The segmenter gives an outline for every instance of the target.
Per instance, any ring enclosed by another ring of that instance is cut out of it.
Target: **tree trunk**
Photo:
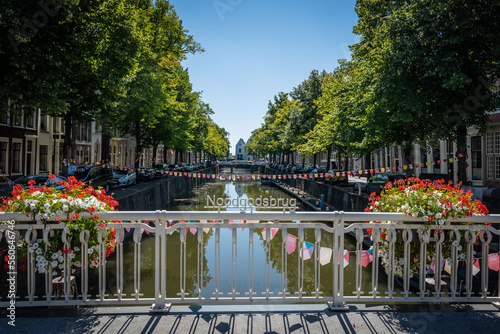
[[[407,178],[411,177],[412,173],[412,171],[409,167],[409,166],[412,162],[411,155],[412,147],[410,143],[410,146],[407,146],[403,147],[403,156],[404,154],[403,161],[403,166],[407,165],[407,168],[405,172]]]
[[[467,128],[464,126],[459,126],[457,129],[458,138],[457,143],[457,148],[456,157],[458,157],[458,161],[457,176],[458,182],[462,182],[462,184],[467,184],[467,164],[466,160],[467,152],[466,139],[467,141]]]
[[[63,144],[63,158],[66,162],[67,163],[63,163],[62,174],[63,176],[68,177],[68,165],[70,164],[72,148],[70,147],[74,144],[72,132],[73,128],[72,123],[73,121],[71,116],[70,113],[67,113],[64,118],[65,122],[65,127],[64,131],[65,137]]]
[[[137,169],[140,167],[140,160],[142,152],[142,146],[140,132],[140,126],[139,122],[136,122],[135,125],[135,129],[136,149],[136,155],[134,163],[134,168]]]
[[[327,168],[326,166],[327,172],[330,171],[331,167],[331,160],[330,162],[331,158],[330,159],[332,151],[332,150],[331,146],[328,146],[327,153]]]
[[[108,162],[111,160],[110,153],[110,144],[111,136],[108,129],[106,125],[102,124],[101,143],[101,152],[100,161],[96,161],[97,162],[101,162],[101,161]]]

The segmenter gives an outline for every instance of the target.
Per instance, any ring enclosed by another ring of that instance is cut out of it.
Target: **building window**
[[[48,171],[48,163],[47,165],[48,159],[48,145],[40,145],[40,153],[39,170],[42,171]]]
[[[496,131],[495,133],[494,131],[494,153],[496,154],[500,154],[500,131]]]
[[[471,142],[472,164],[472,180],[482,180],[482,160],[481,137],[479,136],[474,136],[476,137],[471,137]]]
[[[34,110],[32,110],[32,112],[26,114],[26,127],[29,128],[35,128],[35,119],[36,109]]]
[[[10,119],[9,107],[7,102],[3,102],[2,104],[1,102],[0,113],[0,123],[9,125]]]
[[[40,117],[40,130],[43,131],[48,131],[48,116],[44,114],[43,113]]]
[[[19,142],[14,142],[13,141],[11,151],[13,152],[11,153],[12,159],[12,173],[20,173],[21,171],[21,165],[20,161],[21,153],[21,143]]]
[[[486,153],[489,154],[493,154],[493,142],[494,144],[493,137],[493,132],[492,134],[491,132],[486,134]]]
[[[0,143],[0,174],[7,174],[7,152],[8,142],[3,140],[1,140]]]
[[[13,120],[13,125],[18,127],[22,127],[23,125],[23,114],[21,106],[14,104],[13,107],[14,111],[12,116]]]
[[[494,177],[494,158],[492,157],[487,157],[487,178],[489,179],[493,179]]]

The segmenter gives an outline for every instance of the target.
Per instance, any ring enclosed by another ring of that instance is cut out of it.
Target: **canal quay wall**
[[[168,176],[163,178],[157,179],[124,189],[119,189],[112,191],[114,198],[119,204],[117,209],[121,211],[144,211],[167,210],[174,200],[181,197],[186,194],[191,190],[213,180],[206,178],[201,178]],[[195,173],[213,174],[217,174],[217,167],[212,167],[197,171]]]
[[[322,195],[325,196],[324,200],[325,204],[339,211],[356,212],[363,212],[368,205],[368,197],[355,193],[349,192],[349,187],[344,187],[332,185],[303,178],[298,178],[296,179],[288,179],[280,180],[280,182],[308,194],[319,201]]]

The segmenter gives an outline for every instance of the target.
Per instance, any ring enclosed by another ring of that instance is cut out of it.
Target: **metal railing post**
[[[334,220],[333,224],[334,228],[333,249],[333,302],[327,303],[331,311],[347,311],[349,310],[343,299],[343,286],[344,282],[343,267],[344,223],[343,211],[339,212],[337,210],[334,214]]]
[[[166,304],[166,225],[166,219],[161,215],[166,213],[164,211],[157,210],[155,242],[155,303],[150,307],[150,312],[169,312],[171,304]]]

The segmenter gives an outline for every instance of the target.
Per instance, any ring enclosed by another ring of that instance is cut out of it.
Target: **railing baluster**
[[[355,265],[356,287],[356,291],[352,291],[358,299],[364,292],[360,289],[362,289],[362,269],[361,265],[362,261],[362,251],[363,247],[364,233],[362,227],[358,226],[356,229],[356,249],[355,253],[356,257]]]
[[[287,295],[287,276],[288,278],[287,271],[287,244],[288,236],[287,229],[285,226],[282,230],[282,258],[281,279],[281,294],[283,299],[286,299]]]
[[[434,275],[435,291],[435,295],[439,300],[445,293],[440,291],[442,290],[441,283],[441,275],[442,267],[441,269],[442,259],[442,244],[444,240],[444,232],[441,230],[434,230],[434,237],[436,241],[435,250],[435,270]]]
[[[421,299],[424,299],[426,293],[425,291],[426,285],[426,281],[425,281],[427,269],[426,270],[427,258],[427,245],[429,241],[429,231],[425,231],[422,227],[418,230],[420,245],[420,253],[419,282],[419,286],[420,290],[419,294]]]
[[[186,251],[186,228],[181,228],[180,231],[180,266],[179,270],[180,280],[180,293],[178,294],[181,298],[182,301],[185,297],[186,293],[186,260],[187,256]]]
[[[141,268],[141,241],[142,237],[143,229],[139,227],[136,227],[133,232],[134,252],[134,294],[136,302],[142,294],[140,294],[140,290]]]
[[[390,265],[389,266],[389,272],[387,273],[388,277],[388,298],[393,299],[395,274],[394,270],[395,252],[395,243],[397,240],[397,235],[394,227],[390,227],[387,231],[387,240],[389,244],[388,260]],[[377,275],[378,278],[378,272]]]
[[[253,240],[254,236],[254,228],[250,228],[248,229],[249,233],[249,250],[248,255],[249,253],[248,266],[248,280],[249,290],[248,294],[249,296],[249,300],[252,301],[253,299],[254,291],[253,293],[254,281],[254,244]]]
[[[201,302],[202,297],[203,279],[203,229],[198,227],[197,232],[198,239],[197,242],[197,278],[198,294],[198,298]]]
[[[83,301],[88,301],[88,243],[90,236],[90,231],[82,230],[79,237],[81,244],[81,284],[82,294],[81,296]]]
[[[381,235],[380,229],[378,227],[374,229],[375,233],[375,239],[373,245],[373,252],[372,257],[373,255],[372,270],[372,291],[370,291],[370,292],[375,300],[378,296],[378,287],[379,257],[378,252]]]
[[[466,261],[466,295],[469,300],[472,296],[472,291],[473,271],[472,269],[474,260],[473,253],[473,245],[476,241],[476,233],[471,229],[465,232],[465,241],[467,242]]]
[[[409,297],[410,291],[411,267],[411,243],[413,238],[413,234],[410,228],[406,227],[403,231],[404,253],[404,264],[403,287],[403,295],[407,298]]]
[[[220,291],[219,293],[220,287],[220,227],[218,224],[218,226],[215,230],[215,234],[214,238],[215,244],[215,272],[214,276],[215,276],[214,282],[215,286],[215,300],[219,300]]]
[[[489,247],[492,240],[492,236],[491,232],[487,230],[485,232],[484,230],[479,234],[482,245],[482,254],[481,269],[482,267],[481,274],[481,289],[482,299],[486,299],[488,295],[488,276],[489,272],[488,259]],[[486,233],[486,239],[483,237]]]
[[[36,255],[35,250],[33,246],[36,242],[37,238],[37,231],[30,226],[25,234],[25,240],[28,247],[31,250],[27,252],[27,290],[28,294],[27,299],[28,297],[29,302],[33,302],[35,298],[34,299],[35,289],[35,259]],[[18,269],[18,264],[17,251],[15,257],[16,261],[14,270],[17,271]]]
[[[298,280],[298,295],[299,299],[302,299],[303,293],[303,287],[304,265],[304,261],[303,257],[304,253],[304,230],[301,226],[299,229],[299,255],[298,253],[299,258],[298,265],[299,265],[298,276],[297,274]]]

